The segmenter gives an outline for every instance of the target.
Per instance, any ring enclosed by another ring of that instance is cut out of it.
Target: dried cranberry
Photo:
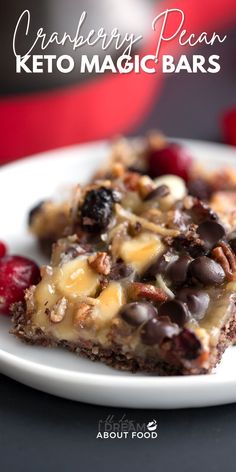
[[[161,344],[164,339],[170,339],[174,336],[178,334],[180,330],[177,324],[171,322],[168,317],[160,317],[159,319],[155,318],[150,319],[143,327],[141,334],[141,338],[143,343],[147,345]]]
[[[5,244],[5,242],[4,244],[1,240],[0,242],[0,258],[4,257],[5,256],[7,252],[7,248]]]
[[[112,216],[113,206],[115,202],[119,201],[120,197],[119,193],[111,189],[103,187],[99,187],[101,188],[91,190],[86,194],[85,199],[81,208],[80,213],[80,221],[81,225],[85,231],[93,233],[99,233],[105,230],[109,224]]]
[[[40,272],[38,266],[31,260],[20,256],[14,255],[12,256],[6,256],[0,259],[0,313],[9,314],[11,304],[23,300],[24,296],[25,289],[29,287],[30,285],[38,283],[40,279]]]
[[[185,328],[181,331],[181,333],[174,337],[173,338],[173,342],[172,346],[173,350],[178,356],[180,358],[188,360],[193,360],[197,358],[201,354],[202,348],[201,342],[193,332]]]
[[[173,174],[178,176],[182,178],[186,181],[188,180],[190,171],[192,164],[192,159],[190,155],[186,149],[182,145],[174,143],[169,143],[164,148],[156,149],[150,149],[147,156],[148,162],[148,173],[154,178],[166,174]]]

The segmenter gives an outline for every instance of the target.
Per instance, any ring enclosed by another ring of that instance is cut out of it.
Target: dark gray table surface
[[[83,470],[110,471],[171,471],[192,472],[199,471],[216,472],[224,470],[228,472],[235,471],[235,435],[236,405],[230,405],[208,408],[180,410],[139,410],[108,408],[73,402],[35,391],[0,375],[0,472],[35,472],[52,471],[62,472]],[[155,417],[158,422],[158,438],[154,440],[148,439],[110,439],[104,440],[96,439],[99,420],[106,418],[109,413],[120,419],[125,413],[128,419],[141,423]]]

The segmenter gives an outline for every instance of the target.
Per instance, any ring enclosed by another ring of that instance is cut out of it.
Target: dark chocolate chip
[[[213,190],[210,184],[205,180],[201,178],[195,178],[197,179],[190,180],[188,184],[188,188],[189,194],[200,199],[201,200],[209,200],[213,191]]]
[[[109,277],[111,280],[120,280],[128,277],[132,274],[133,270],[133,268],[123,262],[116,262],[112,267],[110,272]]]
[[[190,263],[188,272],[191,277],[201,283],[205,285],[217,285],[223,283],[225,278],[225,274],[223,269],[220,264],[206,256],[202,256],[197,258]]]
[[[145,322],[146,322],[156,316],[157,316],[157,311],[155,307],[150,303],[146,302],[133,302],[123,306],[120,311],[119,314],[122,319],[129,324],[134,326],[138,326]]]
[[[173,300],[165,302],[160,306],[159,311],[159,316],[165,316],[169,317],[172,322],[178,324],[179,326],[183,326],[190,317],[190,314],[186,303],[176,299]]]
[[[174,239],[173,244],[173,248],[177,251],[179,252],[184,251],[191,255],[194,258],[205,254],[206,250],[204,246],[204,242],[198,237],[198,239],[195,231],[190,232],[190,230],[187,235],[186,237],[186,234],[181,234]]]
[[[181,284],[185,282],[187,275],[188,266],[192,260],[192,259],[189,255],[185,254],[181,255],[180,255],[178,259],[171,263],[167,269],[167,276],[173,283],[177,284]]]
[[[146,174],[145,170],[140,168],[137,166],[138,167],[133,166],[129,166],[128,169],[128,171],[134,173],[132,172],[137,173],[141,175],[146,175]]]
[[[223,226],[219,223],[215,221],[206,221],[202,223],[199,226],[197,231],[200,237],[204,242],[204,245],[207,251],[213,248],[215,244],[223,238],[225,237],[225,230]]]
[[[157,258],[147,269],[143,275],[143,280],[148,280],[154,278],[159,274],[163,274],[166,271],[171,259],[174,255],[170,252],[167,252]]]
[[[141,334],[141,339],[144,344],[149,345],[160,344],[163,340],[167,338],[171,338],[179,333],[179,327],[175,324],[170,322],[169,318],[165,317],[159,318],[161,319],[154,318],[150,320],[143,326]]]
[[[80,222],[83,229],[88,232],[93,233],[100,233],[106,229],[110,222],[112,216],[113,208],[113,203],[120,201],[121,196],[118,192],[113,189],[108,188],[104,187],[94,189],[90,190],[85,196],[84,201],[80,210]]]
[[[208,293],[202,290],[197,289],[193,288],[184,288],[176,294],[176,298],[186,303],[191,314],[196,320],[199,320],[203,318],[208,308],[210,300]]]
[[[149,193],[148,194],[144,199],[144,201],[147,201],[155,199],[160,199],[164,197],[165,197],[170,194],[170,190],[168,186],[164,184],[163,184],[154,189]]]
[[[178,334],[178,335],[173,338],[172,345],[173,353],[174,351],[177,357],[177,358],[191,360],[198,358],[202,351],[202,345],[200,341],[197,337],[195,333],[185,328]]]
[[[31,225],[33,221],[33,220],[37,213],[39,213],[43,205],[46,201],[41,201],[36,205],[29,211],[28,218],[28,224]]]
[[[188,212],[192,218],[192,219],[195,224],[199,224],[207,220],[212,220],[217,221],[218,219],[218,215],[204,202],[198,199],[196,199],[192,207]]]

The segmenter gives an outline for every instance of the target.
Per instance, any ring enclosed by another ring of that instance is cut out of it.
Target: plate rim
[[[0,349],[0,360],[13,366],[17,364],[21,368],[25,367],[26,372],[31,372],[36,369],[38,373],[44,376],[67,377],[67,380],[72,379],[80,382],[83,380],[87,382],[95,377],[101,380],[100,384],[104,385],[104,381],[108,384],[113,383],[120,383],[121,380],[129,384],[136,384],[145,380],[145,386],[149,387],[148,383],[153,385],[153,383],[162,383],[163,387],[171,386],[176,388],[175,381],[179,384],[180,378],[182,383],[190,383],[199,385],[199,381],[204,386],[210,382],[215,385],[224,383],[225,384],[236,384],[236,377],[230,377],[223,374],[219,376],[215,373],[200,375],[173,376],[143,375],[136,374],[128,375],[122,375],[122,371],[120,371],[114,375],[110,374],[92,373],[65,369],[49,365],[41,364],[38,362],[32,361],[18,356],[2,349]],[[168,385],[172,383],[174,385]]]

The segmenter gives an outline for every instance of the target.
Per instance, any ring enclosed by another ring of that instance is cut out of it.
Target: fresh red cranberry
[[[11,304],[23,300],[24,296],[25,289],[34,284],[38,283],[40,279],[40,272],[38,266],[31,260],[24,257],[19,256],[15,255],[7,256],[0,259],[0,313],[5,314],[9,314]]]
[[[4,244],[1,240],[0,242],[0,258],[4,257],[5,256],[7,252],[7,248],[5,244],[5,242]]]
[[[186,149],[181,145],[175,143],[171,143],[160,149],[150,149],[148,156],[148,172],[152,178],[167,174],[173,174],[178,176],[182,178],[187,181],[189,177],[192,164],[192,158]]]

